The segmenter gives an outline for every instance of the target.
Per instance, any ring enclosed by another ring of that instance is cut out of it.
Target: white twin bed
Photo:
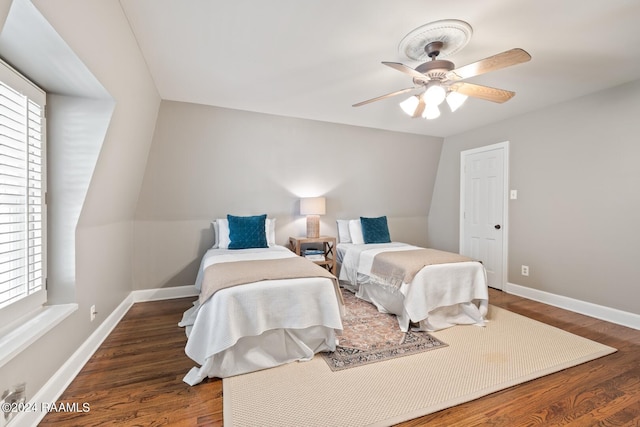
[[[376,243],[365,243],[359,220],[338,220],[339,242],[337,246],[340,284],[358,297],[374,304],[379,311],[396,314],[401,331],[407,331],[412,323],[422,330],[434,331],[460,324],[472,324],[483,326],[488,307],[488,289],[485,269],[481,262],[474,261],[451,262],[426,265],[418,271],[410,282],[390,284],[382,278],[371,273],[376,255],[396,251],[413,251],[423,249],[416,246],[398,242]],[[387,226],[385,218],[382,226]]]
[[[221,289],[204,301],[197,300],[191,309],[185,312],[179,325],[185,327],[188,338],[185,353],[201,367],[193,367],[184,378],[185,383],[195,385],[207,377],[223,378],[267,368],[298,360],[310,360],[318,351],[335,351],[336,337],[342,330],[341,309],[334,281],[324,277],[307,277],[270,280],[262,280]],[[274,244],[264,248],[229,249],[225,247],[220,248],[218,241],[203,257],[196,281],[196,287],[201,291],[208,267],[218,263],[228,263],[295,258],[302,260],[288,249]],[[303,260],[315,267],[321,268],[307,260]]]

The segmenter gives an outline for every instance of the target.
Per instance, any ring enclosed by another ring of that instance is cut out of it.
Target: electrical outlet
[[[95,305],[92,305],[90,309],[90,320],[93,321],[94,321],[97,313]]]
[[[529,266],[523,265],[521,267],[521,274],[524,276],[529,276]]]

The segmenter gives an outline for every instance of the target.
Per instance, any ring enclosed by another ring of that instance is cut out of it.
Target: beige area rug
[[[487,327],[457,326],[432,334],[449,345],[445,348],[334,372],[319,355],[309,362],[297,362],[275,368],[229,378],[223,380],[225,426],[340,426],[387,426],[434,412],[615,352],[612,348],[490,305]]]

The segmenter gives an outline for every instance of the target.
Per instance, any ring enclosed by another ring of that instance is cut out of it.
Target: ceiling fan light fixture
[[[407,115],[412,116],[413,116],[419,103],[419,98],[417,95],[413,95],[408,98],[399,104],[402,109]]]
[[[437,118],[440,116],[440,112],[437,106],[438,105],[428,105],[425,109],[422,116],[424,118],[429,120]]]
[[[406,54],[408,58],[418,60],[431,59],[413,68],[402,63],[383,61],[382,64],[412,77],[414,86],[403,89],[354,104],[354,108],[415,90],[422,90],[421,95],[414,95],[400,103],[402,110],[412,118],[419,117],[433,119],[441,116],[438,106],[446,100],[451,112],[457,111],[464,103],[468,96],[498,103],[502,103],[512,98],[516,92],[465,82],[466,79],[529,61],[532,56],[520,48],[514,48],[457,68],[452,61],[439,59],[458,50],[466,45],[472,33],[471,26],[464,21],[454,20],[441,20],[418,28],[407,35],[401,42],[399,49],[401,54]]]
[[[451,111],[454,112],[463,105],[466,100],[468,96],[455,91],[451,91],[446,98],[447,103]]]
[[[426,104],[436,106],[441,104],[445,100],[446,94],[446,90],[439,84],[429,85],[423,96]]]

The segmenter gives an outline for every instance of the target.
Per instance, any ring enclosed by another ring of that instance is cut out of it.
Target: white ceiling
[[[451,135],[640,78],[640,0],[454,0],[395,0],[120,0],[162,98],[250,111],[442,137]],[[354,103],[412,86],[411,77],[383,65],[381,61],[401,62],[413,67],[419,64],[398,53],[398,44],[405,35],[424,24],[443,19],[460,19],[473,26],[473,34],[465,48],[447,59],[461,66],[516,47],[531,53],[532,61],[473,78],[469,82],[515,91],[518,95],[503,105],[471,98],[456,114],[445,108],[440,118],[434,120],[410,119],[397,105],[408,96],[402,95],[355,108]]]

